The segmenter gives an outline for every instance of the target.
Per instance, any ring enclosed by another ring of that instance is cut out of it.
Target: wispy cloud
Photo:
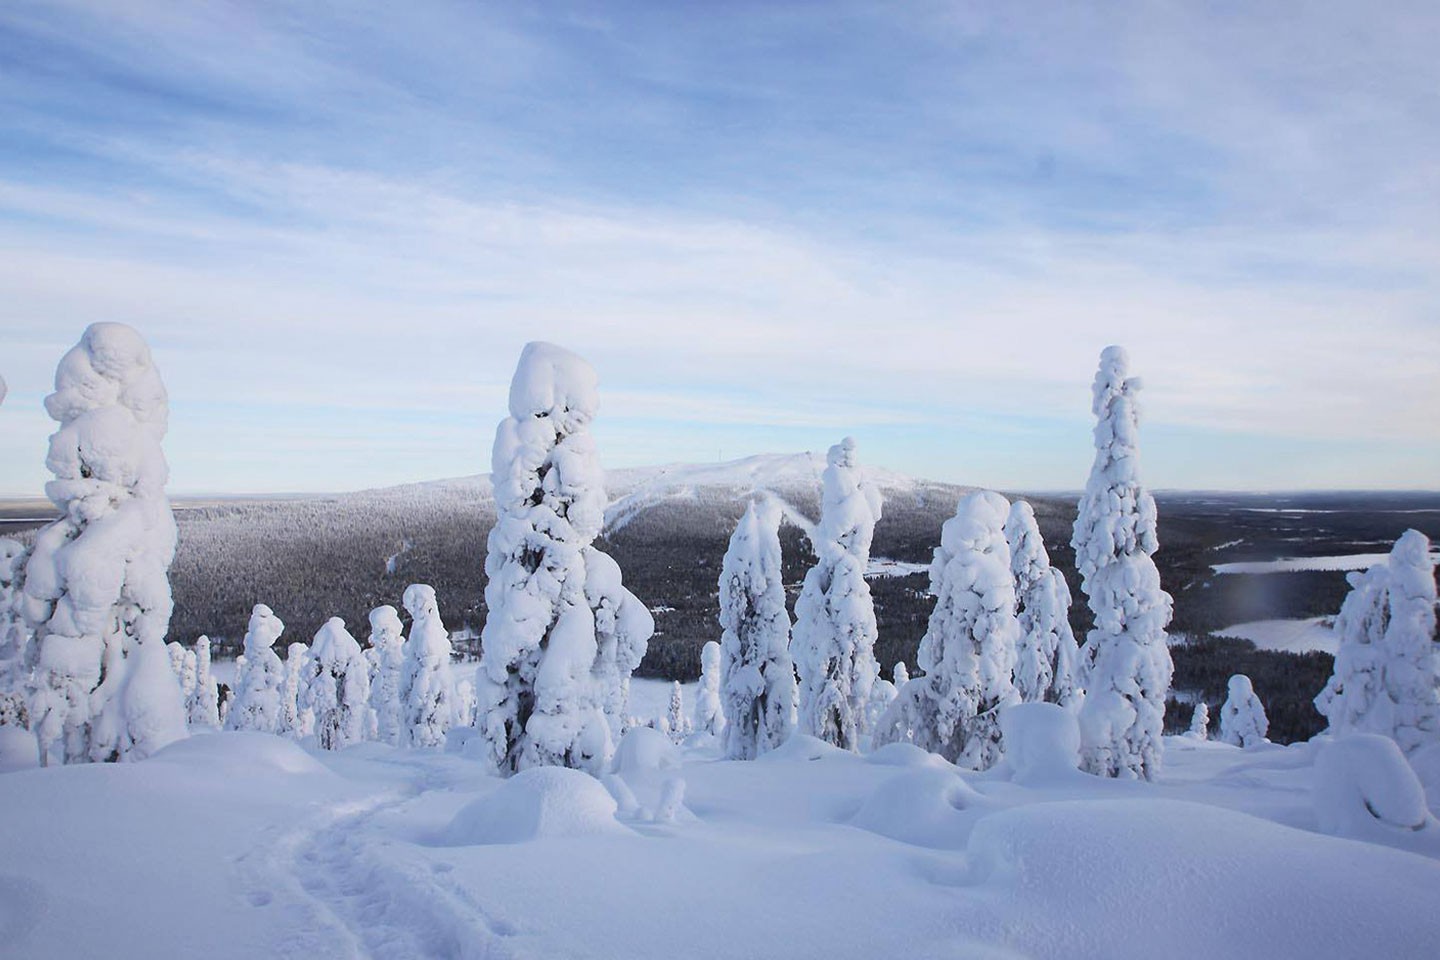
[[[1252,455],[1256,436],[1295,448],[1293,486],[1431,484],[1440,466],[1440,279],[1440,122],[1437,14],[1419,3],[1376,18],[1339,3],[1288,13],[1148,3],[1097,8],[989,4],[728,4],[704,18],[647,3],[541,12],[505,5],[347,5],[327,10],[263,4],[6,5],[0,134],[18,147],[0,160],[0,286],[8,292],[0,366],[12,386],[0,448],[0,490],[39,490],[46,426],[33,414],[58,356],[93,319],[128,320],[154,343],[175,402],[170,454],[178,487],[215,490],[337,488],[480,471],[518,347],[534,337],[562,341],[590,357],[603,375],[607,461],[619,464],[798,446],[815,448],[848,430],[900,470],[1014,487],[1072,487],[1084,476],[1089,378],[1100,346],[1126,342],[1146,379],[1151,477],[1163,485],[1282,486]],[[233,457],[299,435],[283,457]],[[1367,480],[1332,450],[1364,455]]]

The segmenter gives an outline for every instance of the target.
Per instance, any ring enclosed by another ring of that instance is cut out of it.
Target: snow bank
[[[1191,803],[1160,800],[1127,801],[1073,801],[1030,805],[989,816],[975,826],[966,851],[972,870],[969,889],[962,888],[950,919],[960,928],[986,931],[985,937],[1029,958],[1144,960],[1167,956],[1264,957],[1431,957],[1440,928],[1433,905],[1440,864],[1395,851],[1305,834],[1242,814]]]
[[[1325,744],[1317,756],[1314,795],[1316,816],[1322,830],[1342,836],[1384,842],[1397,832],[1435,829],[1435,820],[1429,813],[1423,786],[1394,740],[1375,734],[1354,734],[1341,737]]]
[[[913,845],[944,849],[963,848],[979,819],[995,810],[995,806],[969,786],[953,769],[917,768],[900,774],[882,784],[869,796],[850,822],[857,827]]]
[[[1027,703],[1012,705],[1001,711],[1000,719],[1006,760],[1011,768],[1013,781],[1024,786],[1040,786],[1073,780],[1079,776],[1080,732],[1074,713],[1058,705],[1049,703]]]
[[[600,782],[585,772],[562,767],[537,767],[522,771],[504,782],[492,793],[475,801],[458,812],[444,833],[444,841],[450,845],[482,845],[519,843],[549,838],[575,837],[625,833],[625,828],[616,820],[617,802]]]

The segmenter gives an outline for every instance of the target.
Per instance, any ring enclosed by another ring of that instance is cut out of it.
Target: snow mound
[[[1440,742],[1418,749],[1408,757],[1409,763],[1425,790],[1431,811],[1440,811]]]
[[[1322,831],[1358,839],[1382,840],[1388,832],[1436,829],[1427,807],[1424,788],[1395,742],[1387,737],[1374,734],[1354,734],[1337,739],[1325,745],[1316,758],[1314,796],[1316,816]]]
[[[782,745],[758,757],[758,761],[813,761],[831,757],[855,757],[850,752],[839,748],[810,735],[797,733],[788,738]]]
[[[1083,776],[1079,771],[1080,734],[1075,714],[1056,704],[1037,702],[1013,705],[1002,710],[1000,720],[1006,759],[1013,770],[1013,782],[1026,786],[1046,785]]]
[[[954,766],[937,754],[929,752],[909,742],[894,742],[882,746],[872,751],[866,758],[867,762],[877,765],[916,768],[931,768],[954,771]]]
[[[995,810],[994,806],[952,771],[930,768],[918,768],[898,775],[884,782],[874,790],[850,821],[856,827],[913,845],[944,849],[958,849],[964,847],[977,820]]]
[[[316,775],[334,779],[334,774],[293,741],[276,735],[247,731],[230,732],[198,734],[171,744],[153,756],[151,761],[210,767],[216,777],[229,776],[250,779],[264,772],[273,772],[290,775]]]
[[[680,765],[679,753],[668,737],[651,727],[634,727],[626,733],[616,752],[613,764],[613,771],[622,776],[628,777],[652,772],[678,769]]]
[[[494,792],[471,803],[458,812],[445,831],[444,842],[452,846],[506,844],[556,837],[577,837],[621,833],[624,829],[616,819],[617,803],[601,782],[581,771],[562,767],[536,767],[520,772],[506,781]]]
[[[18,726],[0,725],[0,773],[4,773],[33,768],[39,765],[38,745],[34,734]]]
[[[1440,883],[1440,865],[1408,854],[1305,833],[1239,813],[1192,803],[1148,799],[1120,801],[1070,801],[1027,805],[987,817],[975,827],[966,851],[979,897],[962,899],[952,920],[959,928],[974,924],[994,931],[1016,955],[1044,958],[1102,957],[1112,960],[1174,956],[1180,943],[1184,956],[1265,957],[1431,957],[1440,927],[1433,910],[1433,892]]]

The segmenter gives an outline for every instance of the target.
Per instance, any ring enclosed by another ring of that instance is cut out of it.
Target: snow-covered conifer
[[[284,666],[284,676],[280,693],[280,709],[274,733],[301,740],[307,733],[302,717],[302,694],[308,675],[309,647],[299,641],[288,644]]]
[[[1022,499],[1011,505],[1004,531],[1011,551],[1011,568],[1015,581],[1017,614],[1021,630],[1013,681],[1023,702],[1051,702],[1074,706],[1078,691],[1074,671],[1079,656],[1069,618],[1070,596],[1062,577],[1053,569],[1031,505]]]
[[[26,566],[23,611],[38,648],[31,713],[43,763],[57,756],[66,762],[140,759],[186,735],[183,702],[163,644],[173,606],[168,574],[176,543],[176,526],[164,488],[169,472],[161,446],[169,417],[166,391],[144,340],[130,327],[116,323],[94,323],[59,363],[45,409],[61,426],[51,437],[47,465],[54,475],[45,492],[63,515],[38,532]]]
[[[280,722],[284,665],[272,648],[283,632],[285,624],[265,604],[257,604],[253,607],[244,641],[243,662],[238,662],[232,698],[225,716],[225,729],[276,733]]]
[[[405,590],[402,601],[412,618],[411,632],[405,643],[400,696],[403,707],[403,745],[428,748],[442,745],[455,717],[455,687],[451,669],[451,642],[440,616],[434,588],[423,584],[412,584]]]
[[[1251,747],[1265,742],[1268,729],[1268,721],[1262,704],[1255,692],[1250,678],[1242,673],[1229,678],[1227,699],[1222,707],[1219,737],[1223,742],[1242,747]]]
[[[976,491],[961,499],[955,516],[946,522],[930,570],[931,592],[938,598],[917,655],[925,675],[909,680],[880,720],[873,739],[876,746],[909,738],[921,747],[975,769],[988,769],[1002,756],[999,710],[1019,700],[1012,681],[1019,630],[1009,550],[1003,530],[1010,503],[991,491]]]
[[[183,697],[186,692],[184,684],[185,658],[185,651],[182,645],[177,641],[169,641],[166,646],[171,668]]]
[[[667,716],[667,725],[671,739],[677,743],[681,742],[691,731],[685,714],[682,687],[678,681],[673,681]]]
[[[507,772],[542,765],[563,765],[601,773],[613,750],[614,738],[627,714],[628,678],[643,656],[654,625],[648,609],[623,586],[618,565],[590,545],[602,528],[605,502],[602,473],[589,427],[598,407],[597,377],[582,358],[551,344],[537,342],[526,345],[510,388],[509,415],[497,428],[491,471],[498,517],[488,539],[486,600],[489,611],[482,635],[483,650],[476,680],[478,734],[488,759]]]
[[[29,672],[26,662],[28,631],[20,613],[24,568],[28,553],[22,544],[12,539],[0,538],[0,726],[29,727],[29,716],[26,690]]]
[[[186,704],[187,718],[192,727],[218,728],[221,722],[218,685],[211,670],[211,653],[209,637],[201,635],[194,644],[195,668],[195,684]]]
[[[892,670],[892,681],[897,690],[902,689],[910,679],[909,671],[904,661],[897,661]]]
[[[715,641],[706,641],[701,652],[701,674],[696,696],[692,727],[697,732],[718,736],[723,732],[725,720],[720,698],[721,652],[720,645]]]
[[[845,749],[856,750],[868,727],[867,707],[878,669],[872,648],[878,635],[871,592],[864,576],[875,524],[880,519],[882,500],[878,489],[865,482],[855,458],[855,441],[848,438],[830,448],[822,481],[822,515],[812,540],[818,560],[806,575],[797,604],[791,652],[799,678],[799,730]]]
[[[356,640],[349,634],[341,617],[332,617],[318,630],[310,649],[301,707],[312,711],[318,743],[324,749],[336,750],[362,741],[365,735],[369,708],[369,679],[368,664]]]
[[[1138,458],[1138,378],[1128,377],[1128,357],[1120,346],[1104,349],[1093,387],[1095,460],[1077,513],[1072,540],[1078,570],[1095,622],[1082,653],[1086,698],[1079,715],[1082,738],[1082,768],[1100,776],[1153,779],[1161,763],[1164,707],[1173,669],[1165,631],[1171,615],[1171,597],[1161,589],[1158,571],[1151,557],[1157,548],[1155,503],[1140,481]]]
[[[396,609],[388,604],[370,610],[369,621],[371,627],[370,647],[365,651],[370,664],[371,680],[370,704],[375,713],[377,739],[395,747],[408,741],[404,736],[404,712],[401,692],[403,684],[405,657],[403,626]]]
[[[1351,587],[1333,627],[1339,638],[1333,675],[1315,702],[1333,734],[1372,733],[1393,738],[1407,754],[1440,739],[1440,659],[1434,638],[1436,590],[1428,538],[1411,529],[1399,538],[1386,562],[1347,576]]]
[[[789,650],[790,623],[785,603],[778,530],[781,514],[773,502],[751,502],[732,535],[723,561],[719,587],[722,662],[721,693],[725,717],[726,755],[732,759],[752,759],[784,743],[794,729],[796,678]]]
[[[1205,741],[1209,738],[1209,713],[1207,703],[1200,701],[1195,704],[1190,726],[1186,736]]]

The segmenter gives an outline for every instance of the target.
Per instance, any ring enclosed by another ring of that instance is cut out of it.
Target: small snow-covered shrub
[[[697,733],[719,736],[723,731],[725,723],[720,694],[721,674],[721,647],[716,641],[707,641],[702,648],[701,655],[702,671],[696,695],[692,726]]]
[[[1209,736],[1209,712],[1207,704],[1200,700],[1195,705],[1192,715],[1191,724],[1185,736],[1195,739],[1207,740]]]
[[[1353,734],[1337,738],[1322,746],[1315,762],[1314,800],[1317,820],[1322,831],[1369,841],[1382,838],[1397,831],[1417,831],[1434,827],[1434,819],[1428,812],[1425,792],[1418,778],[1393,740],[1377,734]]]
[[[449,845],[506,844],[558,837],[572,838],[625,832],[626,828],[616,820],[617,802],[599,780],[581,771],[559,767],[540,767],[524,770],[508,779],[493,792],[460,809],[444,832],[444,841]]]
[[[221,723],[218,686],[211,669],[211,647],[209,638],[202,635],[194,643],[195,671],[196,677],[193,689],[186,703],[186,707],[189,724],[193,727],[218,728]]]
[[[1231,676],[1228,685],[1228,697],[1221,709],[1220,738],[1223,742],[1242,747],[1251,747],[1267,742],[1268,722],[1262,703],[1254,692],[1250,678],[1242,674]]]

